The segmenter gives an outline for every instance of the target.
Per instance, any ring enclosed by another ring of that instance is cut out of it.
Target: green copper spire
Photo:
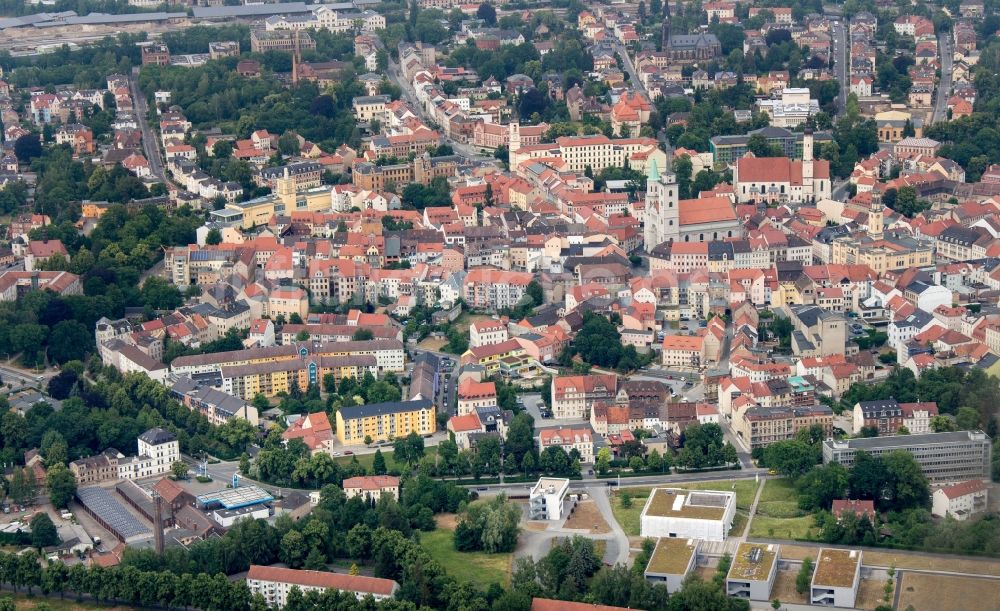
[[[655,158],[654,160],[653,158],[651,167],[648,174],[648,181],[660,181],[660,176],[657,165]]]

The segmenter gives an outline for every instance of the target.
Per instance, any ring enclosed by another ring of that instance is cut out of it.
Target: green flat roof
[[[685,575],[689,564],[697,549],[697,541],[683,538],[660,538],[646,568],[646,573],[673,575]]]

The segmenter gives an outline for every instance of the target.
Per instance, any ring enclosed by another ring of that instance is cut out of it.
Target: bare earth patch
[[[527,531],[534,532],[542,532],[548,529],[551,524],[547,521],[534,521],[526,520],[521,522],[522,529]]]
[[[919,611],[926,609],[947,609],[951,611],[977,611],[994,610],[1000,597],[1000,580],[970,577],[915,574],[907,572],[903,574],[902,582],[898,585],[901,589],[898,609],[905,609],[909,604]]]
[[[806,596],[799,594],[796,590],[796,586],[797,570],[784,570],[777,572],[771,595],[772,600],[777,599],[784,603],[806,604]]]
[[[441,339],[429,337],[419,343],[417,347],[418,349],[423,350],[440,351],[443,346],[447,344],[447,340],[442,338]]]
[[[459,515],[451,513],[443,513],[436,516],[436,523],[438,528],[446,530],[455,530]]]
[[[586,530],[591,534],[606,534],[611,530],[594,501],[581,501],[576,507],[574,511],[564,524],[564,528],[573,529]]]
[[[952,556],[937,556],[886,550],[887,551],[864,549],[863,562],[864,566],[887,567],[893,566],[900,569],[924,570],[954,572],[987,575],[1000,575],[1000,561]],[[815,559],[820,546],[811,546],[792,544],[781,544],[781,558],[791,560],[801,560],[807,556]]]
[[[883,603],[885,580],[862,579],[860,583],[856,600],[856,608],[870,610],[877,607]],[[894,593],[889,597],[890,605],[894,598]]]

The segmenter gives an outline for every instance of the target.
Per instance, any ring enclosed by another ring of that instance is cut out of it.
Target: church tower
[[[877,240],[883,237],[884,229],[884,208],[881,198],[881,193],[873,190],[871,192],[871,202],[867,213],[868,217],[867,225],[869,235]]]
[[[276,179],[276,193],[279,199],[284,205],[286,210],[294,210],[296,201],[296,192],[294,179],[290,176],[288,168],[286,167],[282,176]]]
[[[521,138],[519,130],[520,126],[518,122],[511,122],[508,126],[509,136],[508,151],[513,152],[519,150],[521,147]]]
[[[647,253],[663,242],[677,240],[679,236],[679,228],[678,191],[675,176],[671,173],[660,174],[657,164],[653,159],[648,171],[646,187],[646,200],[644,234],[644,240]]]
[[[813,149],[814,143],[813,130],[811,124],[807,124],[804,130],[803,137],[802,168],[802,183],[804,199],[811,198],[814,202],[817,190],[814,187],[814,176]]]

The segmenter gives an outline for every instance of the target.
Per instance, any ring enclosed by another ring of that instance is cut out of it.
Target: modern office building
[[[773,544],[751,543],[741,543],[732,561],[726,580],[726,595],[760,601],[768,601],[777,571],[778,562],[780,553],[780,546]]]
[[[904,450],[912,453],[928,480],[933,483],[957,482],[975,479],[989,479],[991,474],[991,439],[982,431],[951,432],[869,438],[857,438],[838,440],[831,439],[824,441],[822,450],[824,463],[837,462],[848,468],[853,465],[857,452],[862,451],[875,456],[882,456],[896,450]]]
[[[656,488],[650,495],[640,515],[641,536],[646,537],[681,538],[694,538],[712,541],[723,541],[731,528],[735,514],[735,494],[730,492]]]
[[[862,551],[856,550],[822,548],[811,580],[810,603],[814,605],[854,608],[859,585],[862,561]]]
[[[682,539],[660,538],[648,563],[644,573],[646,579],[655,584],[663,584],[671,594],[681,589],[684,580],[696,564],[699,542],[695,539]]]
[[[564,503],[569,485],[569,479],[549,478],[539,478],[539,480],[529,493],[529,517],[533,520],[560,520],[564,515]]]

